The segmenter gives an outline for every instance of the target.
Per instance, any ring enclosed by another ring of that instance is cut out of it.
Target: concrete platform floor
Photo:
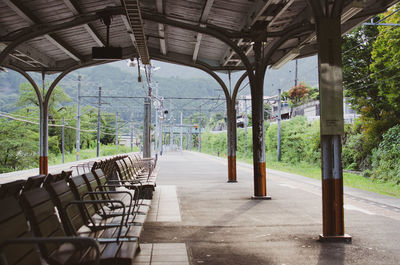
[[[190,264],[227,264],[231,265],[274,264],[282,265],[301,264],[400,264],[400,200],[372,193],[349,188],[345,188],[345,220],[346,232],[353,237],[352,244],[338,243],[321,243],[316,240],[322,229],[321,214],[321,194],[320,181],[267,169],[267,189],[273,200],[266,201],[249,199],[253,193],[252,170],[251,165],[238,163],[238,183],[227,183],[226,160],[192,152],[171,152],[163,155],[160,159],[160,171],[157,182],[160,187],[168,185],[167,191],[176,192],[179,204],[180,218],[172,219],[153,218],[146,223],[144,233],[141,242],[149,244],[172,243],[185,243]],[[168,207],[173,207],[172,211],[176,214],[176,203],[163,203],[163,196],[157,198],[158,212],[167,213]],[[157,257],[155,264],[172,264],[170,255],[167,260]]]

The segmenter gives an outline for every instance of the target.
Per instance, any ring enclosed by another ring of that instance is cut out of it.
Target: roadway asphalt
[[[157,182],[160,185],[176,185],[182,222],[147,222],[142,242],[153,243],[185,243],[188,250],[190,264],[227,264],[231,265],[274,264],[282,265],[297,264],[400,264],[400,200],[372,193],[349,188],[345,188],[345,222],[346,232],[352,236],[352,243],[322,243],[317,240],[322,229],[321,214],[322,207],[320,181],[267,169],[267,189],[273,200],[266,201],[249,199],[253,193],[252,170],[250,165],[238,163],[238,183],[227,183],[226,160],[192,152],[172,152],[164,154],[159,160],[160,170]]]

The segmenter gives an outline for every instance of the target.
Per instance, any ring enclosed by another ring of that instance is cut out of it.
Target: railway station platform
[[[322,229],[321,203],[321,182],[317,180],[278,171],[267,169],[267,189],[272,200],[252,200],[253,188],[252,164],[237,163],[238,183],[227,183],[226,159],[195,152],[183,151],[181,152],[166,152],[160,157],[158,162],[160,169],[151,208],[141,238],[141,251],[135,259],[134,265],[191,265],[204,264],[221,265],[225,264],[234,265],[273,264],[281,265],[298,264],[317,265],[334,264],[358,264],[362,265],[391,264],[400,264],[400,199],[345,187],[344,192],[345,226],[346,232],[352,236],[352,243],[324,243],[317,241]],[[38,169],[0,174],[0,181],[5,182],[37,174]],[[72,163],[51,167],[49,172],[68,169],[77,163]]]
[[[400,200],[382,195],[345,187],[345,216],[346,232],[353,237],[352,244],[338,243],[322,243],[317,240],[322,228],[320,181],[273,170],[267,170],[267,188],[273,200],[252,200],[252,166],[238,162],[238,183],[227,183],[226,160],[199,153],[183,151],[166,153],[159,158],[160,171],[158,177],[158,186],[153,201],[152,211],[146,224],[142,240],[144,248],[136,260],[135,264],[144,265],[225,264],[234,265],[271,264],[287,265],[296,264],[400,264]]]

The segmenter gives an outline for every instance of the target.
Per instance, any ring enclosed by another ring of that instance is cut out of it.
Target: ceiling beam
[[[13,11],[17,13],[17,15],[24,19],[27,22],[32,25],[38,24],[42,24],[42,23],[39,18],[38,18],[32,13],[22,5],[20,1],[12,0],[3,0],[3,2],[7,4]],[[45,37],[52,43],[56,46],[66,54],[73,59],[77,61],[81,61],[82,60],[82,56],[76,51],[71,47],[67,45],[64,41],[57,37],[53,35],[50,35],[46,34]]]
[[[44,68],[55,66],[55,61],[46,55],[42,53],[36,49],[26,44],[21,44],[9,55],[30,65],[34,64],[39,67],[46,67]],[[4,43],[0,43],[0,52],[6,48],[8,46]]]
[[[160,44],[160,50],[163,55],[165,55],[167,54],[167,50],[166,37],[165,39],[166,33],[165,35],[166,28],[164,24],[160,23],[158,25],[158,31],[160,39],[159,38]],[[164,14],[164,0],[156,0],[156,8],[158,13]]]
[[[274,17],[268,24],[268,28],[269,27],[276,23],[276,22],[289,7],[293,4],[294,0],[288,0],[284,5]]]
[[[153,48],[149,48],[149,52],[152,59],[160,60],[165,62],[174,63],[178,61],[186,65],[191,65],[195,62],[192,61],[192,56],[189,55],[172,52],[170,52],[166,55],[161,54],[159,51]],[[197,64],[206,66],[209,70],[214,71],[241,71],[246,69],[242,66],[237,67],[227,66],[226,67],[219,65],[219,61],[214,61],[215,65],[211,65],[208,63],[199,60],[195,63]]]
[[[91,24],[84,24],[83,26],[84,28],[89,34],[96,43],[100,46],[106,46],[106,42],[104,40],[101,36]],[[73,14],[73,15],[77,16],[82,14],[82,10],[79,7],[76,2],[72,2],[71,0],[63,0],[64,4],[70,9]]]
[[[65,19],[66,22],[64,22],[57,24],[45,24],[39,27],[35,25],[25,28],[19,31],[0,38],[0,41],[7,44],[5,48],[0,52],[0,65],[2,65],[6,57],[10,54],[21,45],[22,45],[28,41],[40,36],[53,33],[58,31],[82,25],[91,22],[98,20],[102,17],[102,12],[105,12],[111,15],[117,16],[123,14],[125,11],[120,7],[108,7],[100,11],[86,14],[76,17],[71,17],[69,20]]]
[[[249,11],[247,15],[242,21],[241,25],[241,29],[246,29],[246,30],[251,28],[257,20],[259,20],[262,16],[264,12],[268,7],[269,6],[274,3],[278,1],[276,0],[270,0],[266,2],[265,0],[257,0],[254,4]],[[235,53],[232,49],[228,48],[224,55],[220,64],[227,65],[229,61]],[[238,43],[239,45],[243,40],[244,39],[240,39],[239,38]]]
[[[207,0],[202,11],[202,12],[199,23],[202,25],[206,24],[208,16],[212,7],[214,0]],[[197,33],[196,40],[196,42],[192,58],[193,62],[196,62],[198,55],[202,38],[202,33]]]

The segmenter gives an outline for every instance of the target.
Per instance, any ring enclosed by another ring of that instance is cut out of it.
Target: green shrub
[[[384,181],[388,181],[395,182],[398,184],[400,183],[400,162],[399,164],[400,156],[400,125],[396,125],[388,130],[383,136],[383,140],[379,144],[378,148],[373,149],[371,161],[372,163],[371,176],[376,179]]]
[[[283,121],[281,125],[281,157],[283,162],[294,163],[306,162],[306,163],[318,165],[320,164],[320,155],[319,144],[320,140],[319,131],[319,121],[307,122],[306,118],[298,116],[288,121]],[[277,124],[271,124],[266,133],[266,151],[268,157],[277,158]]]
[[[361,164],[363,160],[362,152],[363,148],[363,141],[364,137],[362,133],[358,133],[356,134],[351,134],[347,135],[345,143],[344,143],[342,152],[343,166],[344,168],[352,170],[359,170]]]

